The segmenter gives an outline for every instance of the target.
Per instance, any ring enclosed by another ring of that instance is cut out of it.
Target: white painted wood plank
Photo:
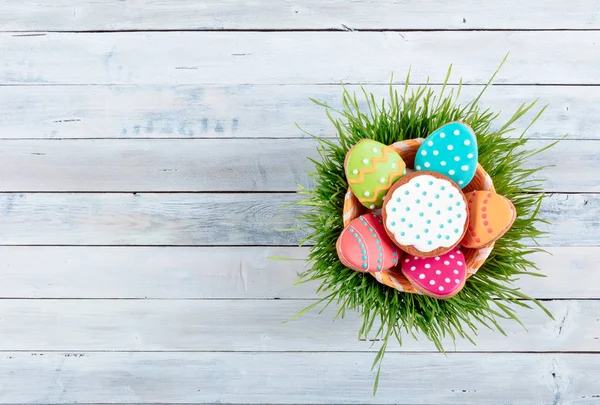
[[[296,225],[295,220],[304,210],[299,206],[281,207],[303,199],[300,195],[292,194],[92,194],[10,194],[0,194],[0,245],[206,245],[210,246],[227,245],[296,245],[304,234],[298,231],[286,231]],[[541,218],[549,221],[552,225],[540,225],[540,229],[547,230],[550,234],[539,242],[546,246],[598,246],[600,242],[600,196],[593,194],[560,194],[556,193],[546,198],[541,209]]]
[[[242,85],[222,86],[195,86],[142,85],[138,86],[12,86],[0,88],[0,138],[205,138],[252,138],[259,137],[274,138],[307,137],[294,125],[295,121],[309,133],[321,136],[331,136],[334,130],[323,109],[310,101],[311,97],[327,103],[335,108],[341,108],[342,87],[338,85],[301,85],[265,86]],[[484,107],[505,113],[496,121],[498,128],[521,103],[539,99],[539,106],[550,104],[543,116],[527,133],[531,138],[558,139],[568,133],[570,139],[599,139],[600,117],[594,107],[600,103],[600,95],[595,87],[563,86],[556,87],[524,86],[491,86],[479,103]],[[465,103],[475,99],[482,86],[466,86],[462,88],[460,100]],[[378,99],[390,97],[388,85],[367,85],[367,90],[374,93]],[[524,130],[529,121],[525,118],[516,123],[516,135]],[[349,91],[361,91],[357,86],[348,86]],[[364,107],[363,98],[359,93],[359,100]],[[431,86],[438,92],[441,86]]]
[[[276,34],[265,32],[240,33],[236,32],[131,32],[104,34],[96,33],[86,34],[52,33],[33,36],[6,33],[0,35],[0,84],[263,84],[328,84],[341,82],[388,83],[393,70],[402,79],[411,65],[414,82],[425,82],[430,76],[433,83],[442,81],[450,64],[454,64],[455,77],[463,77],[466,83],[485,83],[496,69],[503,56],[510,50],[511,60],[498,75],[497,83],[511,84],[600,84],[600,73],[597,68],[597,57],[600,41],[600,31],[534,32],[470,32],[457,31],[453,32],[285,32]]]
[[[216,403],[233,404],[245,403],[290,404],[453,404],[477,405],[507,403],[519,405],[536,403],[571,404],[597,404],[599,395],[600,356],[585,354],[413,354],[390,353],[386,356],[377,396],[371,395],[375,373],[371,369],[373,353],[9,353],[0,356],[0,384],[3,388],[0,403]]]
[[[380,345],[369,340],[361,341],[357,338],[361,323],[355,312],[349,312],[343,320],[332,321],[338,309],[333,305],[320,314],[315,310],[293,321],[284,324],[313,301],[264,300],[1,300],[0,305],[0,317],[2,321],[2,333],[0,337],[0,351],[32,350],[37,351],[230,351],[377,351]],[[476,347],[466,340],[458,340],[454,348],[451,339],[444,339],[448,351],[527,352],[600,352],[600,300],[585,301],[551,301],[544,303],[554,315],[554,321],[539,309],[520,309],[516,312],[528,330],[513,321],[499,320],[508,337],[479,325]],[[422,336],[419,341],[405,335],[403,345],[391,341],[387,350],[437,352],[436,347]]]
[[[471,0],[458,3],[449,3],[438,0],[427,0],[416,3],[390,1],[362,0],[349,3],[342,0],[323,2],[312,0],[296,3],[273,0],[241,3],[234,0],[206,0],[200,3],[190,0],[167,1],[151,0],[121,3],[116,3],[106,0],[87,2],[72,0],[40,0],[23,3],[16,0],[2,0],[0,6],[3,12],[0,18],[0,26],[4,30],[64,31],[69,30],[135,30],[186,29],[191,30],[250,29],[484,29],[488,28],[547,29],[565,28],[586,29],[600,28],[600,12],[593,2],[582,0],[575,0],[567,7],[559,0],[551,0],[544,3],[543,9],[537,8],[533,3],[510,0],[498,3],[493,3]]]
[[[319,160],[316,141],[311,139],[277,139],[273,140],[251,139],[235,139],[153,140],[0,140],[0,192],[60,191],[64,192],[93,191],[174,191],[182,192],[280,191],[296,191],[299,184],[310,188],[313,184],[307,173],[315,170],[310,158]],[[555,147],[529,160],[526,166],[535,168],[555,164],[536,174],[536,178],[547,178],[544,189],[549,192],[598,192],[600,187],[596,173],[600,170],[600,141],[592,140],[564,141]],[[532,141],[527,148],[539,149],[547,146],[553,141]]]
[[[0,141],[0,191],[221,191],[296,191],[298,184],[311,185],[307,171],[314,171],[314,166],[307,158],[318,158],[317,142],[313,140],[210,139],[198,140],[92,140]]]
[[[222,247],[200,248],[178,247],[80,247],[0,246],[0,267],[2,274],[0,298],[82,298],[217,299],[314,299],[317,283],[295,284],[298,273],[304,271],[308,248],[282,247]],[[536,253],[530,257],[547,277],[524,277],[515,283],[526,293],[537,298],[600,298],[600,272],[596,271],[600,252],[599,247],[559,247],[547,249],[551,254]],[[273,260],[272,257],[286,257],[294,260]]]

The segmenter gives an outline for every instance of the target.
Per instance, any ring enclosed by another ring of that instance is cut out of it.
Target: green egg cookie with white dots
[[[382,208],[383,200],[387,192],[394,183],[406,173],[406,164],[397,152],[392,148],[381,143],[368,139],[364,139],[353,146],[346,156],[345,163],[345,172],[350,187],[353,193],[364,206],[370,209]]]

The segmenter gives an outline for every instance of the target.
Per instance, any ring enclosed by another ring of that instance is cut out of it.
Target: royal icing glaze
[[[473,130],[467,125],[460,122],[453,122],[446,124],[429,135],[421,145],[415,158],[415,171],[433,171],[447,176],[462,188],[466,187],[472,180],[476,172],[478,155],[477,141]]]
[[[397,244],[404,246],[414,246],[419,252],[430,252],[441,247],[448,248],[454,246],[463,235],[467,216],[466,206],[461,191],[451,181],[423,173],[414,177],[405,183],[394,189],[385,206],[386,229],[392,234]]]
[[[355,195],[363,205],[370,209],[381,208],[385,194],[396,180],[406,173],[406,165],[400,156],[393,148],[372,140],[367,139],[359,142],[349,151],[345,165],[345,170],[349,185]]]
[[[383,224],[382,217],[377,214],[365,214],[353,220],[344,230],[340,236],[337,245],[338,256],[345,265],[355,270],[365,272],[375,272],[388,269],[398,264],[400,251],[393,243],[385,231]]]
[[[470,248],[477,248],[485,246],[498,239],[508,231],[514,222],[516,215],[515,209],[512,203],[504,197],[495,193],[488,191],[475,191],[466,194],[469,213],[469,222],[467,231],[464,238],[461,242],[463,246]]]
[[[457,248],[455,248],[442,255],[429,258],[422,258],[415,256],[405,256],[402,260],[402,272],[416,289],[428,295],[438,298],[448,298],[454,295],[460,291],[464,285],[466,278],[466,261],[462,252]]]

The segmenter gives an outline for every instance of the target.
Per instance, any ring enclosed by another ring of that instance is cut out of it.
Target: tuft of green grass
[[[310,235],[301,242],[310,245],[309,267],[300,277],[299,282],[319,281],[318,293],[325,296],[301,312],[298,316],[316,307],[336,304],[339,308],[336,317],[343,317],[346,311],[357,311],[362,317],[362,326],[358,332],[359,338],[380,338],[382,343],[372,365],[378,369],[374,387],[376,393],[383,356],[391,337],[401,344],[404,335],[423,336],[430,340],[440,352],[444,352],[443,339],[466,339],[474,344],[479,326],[505,334],[497,319],[511,319],[522,325],[516,314],[516,306],[530,308],[535,305],[552,316],[538,301],[522,292],[513,284],[517,278],[525,275],[542,276],[527,255],[544,250],[530,244],[544,234],[536,228],[543,221],[537,216],[543,197],[542,180],[534,180],[530,177],[543,168],[526,169],[523,164],[533,155],[543,150],[527,150],[525,132],[515,137],[507,137],[514,123],[535,107],[536,101],[520,105],[512,116],[500,126],[491,126],[500,115],[482,107],[477,104],[504,62],[506,57],[478,97],[463,106],[458,101],[461,85],[451,89],[447,88],[452,66],[438,94],[427,85],[409,89],[410,71],[400,92],[390,84],[388,101],[377,102],[374,96],[361,89],[367,105],[366,111],[360,109],[357,96],[344,88],[341,111],[321,102],[312,100],[323,107],[337,131],[336,140],[318,138],[320,160],[313,160],[316,169],[311,175],[315,185],[313,190],[301,188],[299,192],[307,197],[298,203],[307,207],[307,212],[298,217],[301,228],[309,230]],[[479,147],[479,162],[492,178],[497,192],[511,200],[517,209],[517,218],[513,226],[496,244],[488,259],[475,275],[471,276],[461,292],[450,300],[440,300],[423,295],[403,293],[378,283],[374,277],[347,269],[338,259],[335,244],[343,228],[342,213],[344,197],[348,187],[343,168],[344,158],[351,147],[363,138],[370,138],[387,145],[406,139],[425,137],[443,124],[457,119],[470,125],[476,133]],[[546,107],[542,107],[535,115],[527,129],[537,120]]]

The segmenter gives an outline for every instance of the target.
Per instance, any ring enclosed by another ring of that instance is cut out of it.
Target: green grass
[[[530,308],[536,305],[551,316],[541,304],[521,291],[514,283],[520,275],[542,276],[527,255],[543,250],[532,246],[532,241],[544,235],[537,228],[542,220],[538,218],[538,211],[543,198],[542,180],[532,180],[531,176],[542,168],[526,169],[522,166],[527,159],[542,150],[527,150],[525,133],[507,137],[515,122],[531,111],[535,115],[527,129],[537,120],[545,107],[533,112],[535,102],[521,104],[505,123],[492,125],[500,114],[480,107],[477,103],[496,75],[497,70],[479,96],[468,104],[459,105],[460,85],[451,89],[444,85],[437,94],[428,85],[409,89],[410,72],[403,87],[398,91],[391,84],[387,101],[377,102],[374,96],[362,90],[368,107],[360,110],[357,95],[344,90],[342,97],[343,108],[337,111],[326,104],[313,100],[324,108],[337,131],[336,140],[318,138],[320,160],[313,161],[317,170],[311,174],[315,184],[312,190],[300,189],[307,198],[298,203],[307,206],[307,212],[300,217],[301,228],[308,229],[310,234],[302,243],[310,245],[309,269],[300,275],[299,283],[315,280],[321,284],[317,291],[324,297],[301,312],[298,316],[315,307],[325,307],[333,303],[339,308],[336,317],[343,317],[346,311],[356,311],[362,316],[362,326],[358,332],[359,338],[377,338],[383,341],[372,366],[378,368],[374,388],[376,392],[383,356],[390,339],[395,339],[402,344],[403,336],[424,337],[430,340],[439,351],[445,351],[441,341],[449,336],[452,341],[461,338],[475,343],[478,328],[485,327],[505,334],[497,319],[511,319],[521,324],[515,313],[516,306]],[[388,145],[399,140],[425,137],[443,124],[457,119],[470,125],[476,133],[479,147],[479,162],[492,178],[497,192],[512,200],[517,210],[517,218],[513,226],[496,244],[489,258],[476,274],[469,278],[463,290],[450,300],[439,300],[423,295],[402,293],[378,283],[374,277],[347,269],[338,259],[335,243],[343,228],[342,213],[344,197],[348,187],[343,168],[344,159],[349,149],[361,139],[369,138]],[[450,67],[444,83],[448,83],[451,71]]]

